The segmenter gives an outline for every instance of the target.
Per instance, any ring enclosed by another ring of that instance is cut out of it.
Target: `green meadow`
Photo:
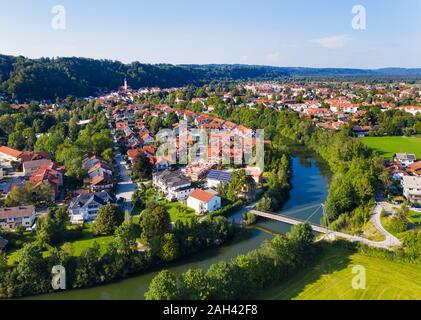
[[[421,158],[421,136],[411,137],[405,137],[389,136],[387,137],[367,137],[363,138],[364,143],[370,148],[378,152],[383,158],[388,159],[392,159],[396,153],[412,153],[416,154],[418,158]]]
[[[421,300],[421,266],[397,262],[368,256],[346,249],[333,246],[325,248],[320,257],[309,267],[289,279],[280,286],[267,291],[259,298],[263,299],[280,300],[388,300]],[[354,266],[363,266],[366,271],[366,289],[356,290],[352,287],[352,280],[357,275],[352,273]]]

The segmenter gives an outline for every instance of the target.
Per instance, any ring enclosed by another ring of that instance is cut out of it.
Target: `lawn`
[[[411,211],[409,211],[409,217],[408,217],[411,223],[415,225],[421,225],[421,212]]]
[[[379,152],[382,157],[386,159],[392,159],[396,153],[412,153],[416,154],[418,158],[421,158],[421,136],[413,137],[399,137],[392,136],[388,137],[369,137],[363,138],[364,143],[370,148],[374,150]]]
[[[80,256],[83,251],[84,250],[92,246],[94,242],[97,242],[100,246],[100,250],[101,254],[104,254],[108,245],[108,244],[112,242],[114,238],[114,236],[104,236],[102,237],[93,237],[89,239],[74,241],[70,243],[66,243],[62,245],[62,247],[70,244],[72,248],[72,254],[75,256]]]
[[[62,248],[70,245],[74,256],[79,256],[82,252],[84,250],[92,245],[95,240],[100,246],[101,254],[104,254],[109,243],[111,243],[115,236],[95,236],[92,229],[93,225],[91,224],[86,224],[82,230],[77,227],[71,226],[68,227],[68,233],[67,235],[68,239],[65,243],[60,246]],[[14,248],[12,250],[8,250],[7,253],[8,264],[13,265],[17,261],[18,257],[18,249],[22,248],[24,243],[30,243],[36,241],[35,234],[26,232],[23,236],[18,237],[17,235],[14,235]],[[48,256],[52,253],[47,248],[43,253],[44,257]]]
[[[181,221],[186,222],[197,217],[194,210],[179,202],[169,202],[161,197],[161,196],[154,192],[149,192],[144,199],[145,203],[151,200],[155,200],[160,204],[165,206],[170,216],[172,222]]]
[[[406,264],[363,255],[347,249],[329,246],[325,250],[313,265],[292,277],[281,285],[266,291],[259,299],[282,300],[388,300],[421,299],[421,266]],[[356,275],[352,273],[353,266],[364,266],[366,270],[366,289],[356,291],[352,286],[352,280]]]

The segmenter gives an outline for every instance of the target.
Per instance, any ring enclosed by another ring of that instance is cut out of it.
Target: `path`
[[[356,236],[334,231],[326,228],[321,227],[316,225],[310,224],[313,230],[319,233],[325,234],[327,238],[333,239],[338,238],[342,238],[352,242],[360,242],[370,246],[387,249],[390,249],[397,246],[400,246],[400,241],[391,235],[382,227],[383,231],[388,235],[384,241],[380,242],[375,242],[359,236]],[[272,213],[254,210],[249,210],[252,214],[273,220],[285,223],[292,225],[297,225],[303,223],[304,221],[281,215]]]

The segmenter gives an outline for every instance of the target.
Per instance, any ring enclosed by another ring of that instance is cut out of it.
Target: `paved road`
[[[117,187],[116,195],[117,199],[121,198],[125,199],[121,206],[124,211],[128,210],[131,213],[133,209],[131,202],[132,194],[133,196],[134,191],[138,189],[137,184],[133,182],[129,174],[128,166],[118,151],[114,159],[119,172],[119,181]]]
[[[377,202],[377,204],[373,211],[373,214],[371,220],[373,224],[378,230],[381,233],[385,236],[385,240],[381,243],[389,247],[394,247],[399,246],[401,245],[401,241],[391,234],[382,226],[381,221],[381,215],[382,209],[383,209],[391,215],[395,214],[393,209],[399,208],[397,207],[399,206],[395,206],[388,203],[384,201],[379,201],[381,202]]]

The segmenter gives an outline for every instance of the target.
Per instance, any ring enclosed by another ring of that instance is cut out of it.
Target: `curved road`
[[[393,209],[397,207],[392,205],[384,201],[379,201],[381,202],[377,202],[377,204],[373,211],[373,214],[371,220],[373,224],[377,229],[377,230],[385,236],[385,240],[381,242],[377,243],[385,247],[389,248],[393,247],[397,247],[401,245],[401,241],[393,235],[388,232],[382,225],[381,220],[381,213],[383,208],[387,213],[388,213],[392,215],[394,214]]]

